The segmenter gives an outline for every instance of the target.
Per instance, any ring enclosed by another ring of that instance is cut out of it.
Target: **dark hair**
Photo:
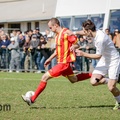
[[[80,34],[79,38],[83,38],[82,34],[81,36]]]
[[[110,29],[108,28],[104,29],[110,31]]]
[[[43,38],[45,39],[43,35],[42,36],[41,34],[40,39]]]
[[[94,23],[90,20],[89,19],[85,21],[85,23],[84,21],[82,25],[85,29],[86,30],[90,30],[94,32],[95,30],[96,32],[96,27]]]
[[[52,18],[48,21],[51,21],[52,25],[58,24],[56,25],[60,26],[60,23],[58,19],[56,18]]]
[[[28,30],[28,32],[33,32],[33,30]]]
[[[19,31],[21,35],[22,33],[22,31],[21,30],[17,30],[18,33]]]

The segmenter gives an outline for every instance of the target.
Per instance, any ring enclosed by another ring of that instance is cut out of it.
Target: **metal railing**
[[[10,50],[6,49],[2,49],[1,47],[0,52],[0,71],[9,71],[10,70],[10,66],[11,54]],[[33,61],[32,57],[33,57],[31,53],[29,54],[30,60],[30,62],[28,72],[33,72],[37,71],[37,69],[36,65],[34,66],[33,67],[33,62],[36,62],[34,61]],[[87,71],[87,67],[85,61],[85,57],[81,57],[82,67],[81,67],[83,72],[84,70],[86,72]],[[19,70],[20,72],[24,72],[25,71],[24,66],[25,65],[21,66]],[[26,53],[24,51],[20,51],[23,52],[23,53],[26,57]],[[117,49],[119,53],[120,53],[120,49]],[[84,51],[87,49],[82,49]],[[89,64],[91,63],[90,61]],[[15,68],[14,70],[16,70]],[[21,61],[20,62],[21,64]]]

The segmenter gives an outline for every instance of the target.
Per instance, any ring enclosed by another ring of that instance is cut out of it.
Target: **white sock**
[[[110,78],[104,78],[105,80],[104,84],[107,84],[109,79]]]
[[[118,103],[120,103],[120,95],[116,97],[115,98]]]

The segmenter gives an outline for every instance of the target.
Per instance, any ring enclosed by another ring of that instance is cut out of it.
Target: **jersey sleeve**
[[[76,44],[78,41],[78,40],[77,36],[73,35],[69,36],[68,37],[68,41],[72,43],[72,44]]]

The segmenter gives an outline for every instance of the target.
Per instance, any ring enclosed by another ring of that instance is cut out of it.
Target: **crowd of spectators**
[[[48,30],[46,30],[44,35],[40,33],[40,32],[39,28],[37,28],[33,30],[25,31],[24,33],[19,30],[14,30],[9,34],[7,34],[3,31],[5,30],[0,29],[0,70],[4,69],[10,71],[8,72],[12,72],[14,71],[18,73],[22,71],[27,72],[32,71],[30,70],[37,72],[35,73],[40,73],[45,71],[44,64],[45,60],[53,53],[55,49],[55,45],[54,34],[52,33]],[[72,65],[74,72],[85,71],[89,71],[90,69],[90,62],[93,68],[96,66],[97,62],[95,59],[90,59],[78,56],[77,55],[76,60]],[[80,46],[79,50],[80,49],[89,53],[91,53],[91,54],[96,52],[94,44],[92,38],[87,38],[83,36],[78,36],[79,41],[78,42]],[[116,48],[120,48],[120,34],[117,28],[112,35],[109,29],[106,29],[105,31],[113,41],[116,47]],[[47,69],[49,69],[55,65],[56,65],[57,62],[55,57],[51,62]]]
[[[23,33],[19,30],[13,30],[11,34],[10,32],[10,35],[5,33],[1,28],[0,33],[0,69],[8,69],[10,73],[11,72],[16,71],[18,74],[21,70],[22,71],[28,72],[30,70],[36,70],[37,73],[43,72],[45,71],[44,64],[45,60],[52,54],[55,49],[55,44],[54,40],[53,35],[50,31],[46,30],[45,33],[45,35],[42,35],[39,30],[39,28],[34,29],[36,30],[30,30]],[[54,65],[56,64],[56,59],[54,59],[51,63],[48,68],[49,69]]]

